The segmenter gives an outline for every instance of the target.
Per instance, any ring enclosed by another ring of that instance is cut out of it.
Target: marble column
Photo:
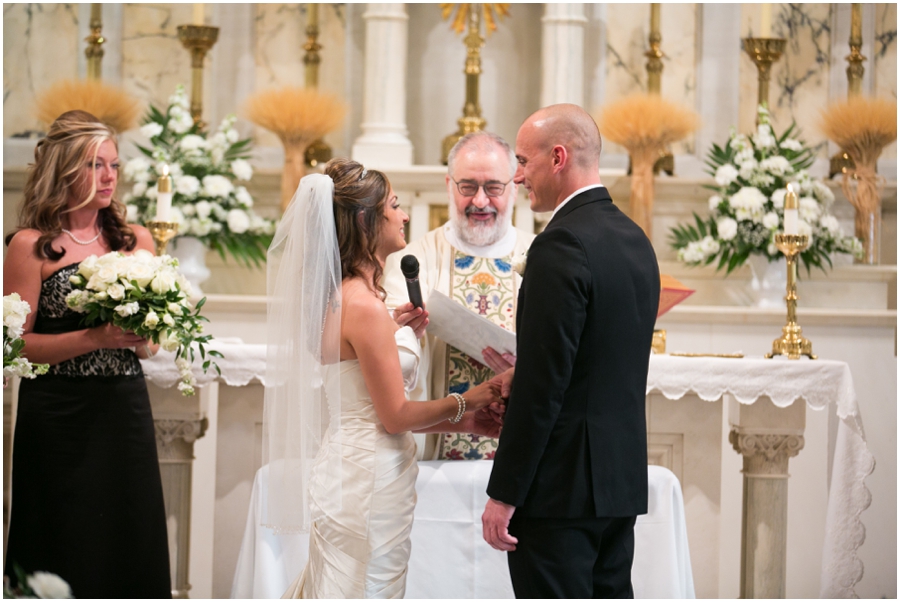
[[[363,17],[366,23],[364,107],[361,126],[362,134],[353,145],[352,158],[370,167],[383,168],[412,165],[413,148],[408,136],[406,121],[408,28],[408,17],[405,5],[401,3],[374,3],[368,5]]]
[[[584,63],[584,34],[587,21],[584,10],[584,5],[579,3],[547,3],[542,21],[542,56],[541,107],[559,103],[572,103],[583,107],[585,102],[584,85],[585,68]]]
[[[784,598],[786,577],[788,470],[789,459],[797,455],[804,445],[806,405],[801,398],[786,408],[777,408],[768,398],[761,398],[753,405],[744,405],[732,400],[730,415],[732,424],[729,439],[735,450],[743,456],[743,488],[740,598]]]

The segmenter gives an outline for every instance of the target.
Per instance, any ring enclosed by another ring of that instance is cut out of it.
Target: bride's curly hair
[[[95,160],[100,146],[104,141],[111,141],[118,146],[115,132],[87,111],[73,110],[62,114],[51,125],[46,137],[40,140],[35,149],[35,162],[29,167],[17,228],[4,238],[7,246],[17,232],[24,229],[36,229],[41,233],[35,244],[36,257],[57,261],[65,255],[65,249],[53,249],[52,242],[63,232],[62,216],[66,213],[72,190],[77,189],[82,180],[91,177],[92,172],[83,168]],[[105,239],[112,250],[134,250],[137,239],[131,228],[127,226],[125,206],[114,195],[109,206],[99,211],[99,225]],[[85,199],[81,199],[77,208],[90,202],[96,190],[96,181],[92,181],[91,194]]]
[[[358,162],[344,158],[335,158],[326,163],[324,171],[334,182],[333,205],[340,255],[342,278],[363,276],[363,270],[370,267],[374,268],[372,287],[384,298],[385,292],[380,283],[383,267],[378,260],[375,253],[380,241],[380,223],[384,216],[385,206],[390,189],[388,178],[381,171],[367,170]]]

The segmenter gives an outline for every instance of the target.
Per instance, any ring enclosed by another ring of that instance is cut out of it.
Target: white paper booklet
[[[516,334],[499,326],[486,318],[477,314],[451,299],[439,291],[433,290],[428,298],[427,307],[429,318],[427,332],[441,339],[486,365],[482,353],[483,348],[490,347],[501,353],[516,353]]]

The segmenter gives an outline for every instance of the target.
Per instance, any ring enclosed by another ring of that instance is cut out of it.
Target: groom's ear
[[[561,145],[555,145],[551,150],[551,167],[554,172],[558,172],[565,168],[569,160],[567,149]]]

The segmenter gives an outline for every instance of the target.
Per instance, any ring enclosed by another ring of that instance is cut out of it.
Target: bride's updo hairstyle
[[[358,162],[344,158],[335,158],[326,163],[324,171],[334,182],[333,205],[340,255],[342,278],[362,276],[365,268],[374,267],[373,287],[384,296],[384,291],[380,284],[383,268],[378,261],[375,252],[379,244],[380,220],[384,218],[385,205],[390,188],[389,181],[383,173],[375,170],[367,170]]]

